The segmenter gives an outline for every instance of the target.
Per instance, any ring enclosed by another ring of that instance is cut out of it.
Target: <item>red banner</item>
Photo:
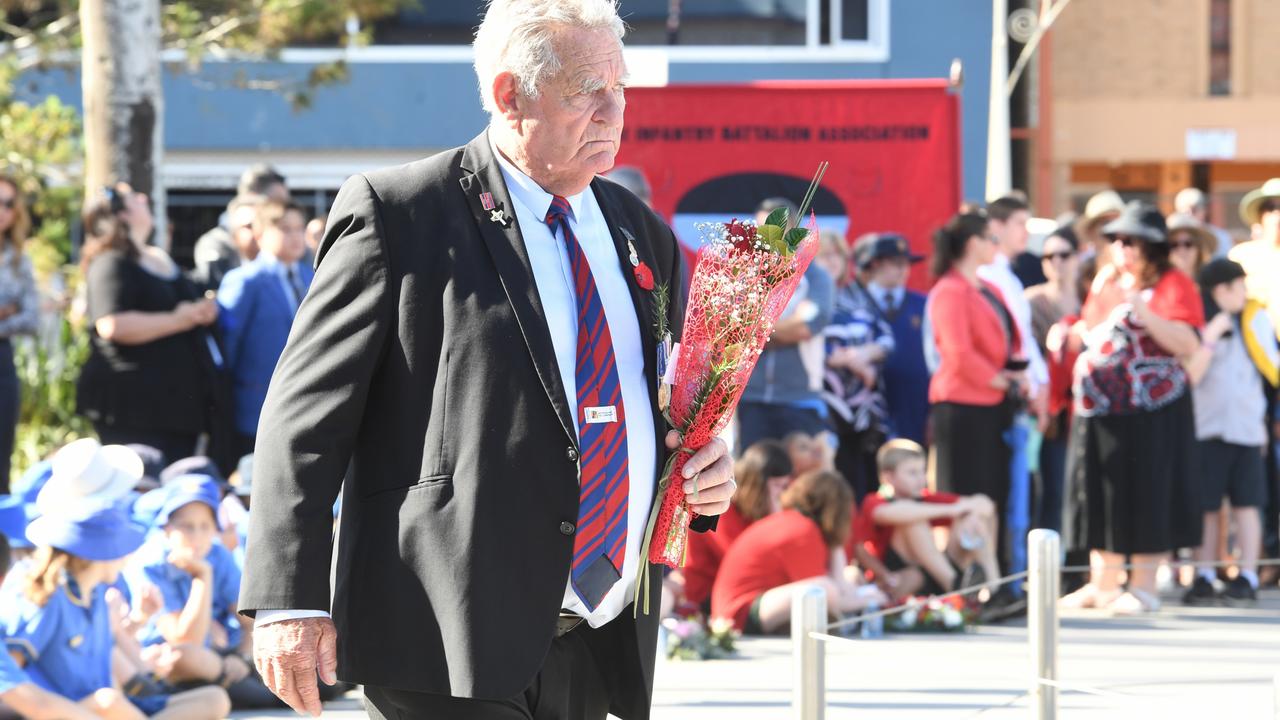
[[[700,243],[695,223],[752,217],[757,205],[765,198],[783,196],[798,202],[820,160],[831,163],[814,207],[821,227],[840,230],[849,241],[866,232],[894,231],[907,237],[915,253],[930,255],[932,231],[955,212],[960,202],[959,102],[944,80],[910,81],[768,82],[745,85],[682,85],[628,90],[624,137],[617,165],[638,165],[651,181],[654,208],[670,221],[688,252],[695,252]],[[922,290],[931,284],[926,267],[916,266],[909,284]]]

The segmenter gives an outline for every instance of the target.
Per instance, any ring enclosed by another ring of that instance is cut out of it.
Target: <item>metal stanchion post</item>
[[[827,604],[825,590],[818,586],[807,586],[796,590],[792,605],[791,628],[793,646],[794,672],[793,720],[823,720],[825,708],[825,678],[824,649],[821,641],[810,635],[815,632],[826,632]]]
[[[1274,714],[1275,720],[1280,720],[1280,672],[1277,673],[1274,679]]]
[[[1032,719],[1037,720],[1057,720],[1058,689],[1043,683],[1041,679],[1057,681],[1058,631],[1059,626],[1057,610],[1060,583],[1061,563],[1059,534],[1051,530],[1037,529],[1029,534],[1029,568],[1028,635],[1034,675],[1032,680],[1031,697]]]

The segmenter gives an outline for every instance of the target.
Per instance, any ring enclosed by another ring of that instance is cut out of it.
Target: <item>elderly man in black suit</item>
[[[405,166],[359,175],[346,181],[331,211],[314,280],[272,381],[260,423],[244,586],[239,607],[255,618],[255,662],[269,686],[299,712],[320,713],[316,679],[364,684],[370,717],[387,718],[648,718],[658,618],[633,611],[637,579],[648,572],[651,607],[657,608],[661,568],[648,564],[641,540],[656,493],[657,475],[680,436],[667,432],[657,406],[657,358],[663,342],[653,331],[660,306],[676,335],[682,320],[679,248],[669,228],[633,195],[596,175],[612,167],[621,136],[626,75],[621,42],[623,27],[613,0],[493,0],[476,37],[476,70],[491,126],[468,145]],[[725,443],[716,441],[693,456],[684,487],[700,516],[694,530],[710,529],[736,489]],[[335,537],[331,507],[341,492],[342,509]]]

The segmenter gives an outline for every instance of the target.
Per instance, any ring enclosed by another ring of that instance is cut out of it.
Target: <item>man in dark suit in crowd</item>
[[[371,718],[629,718],[649,717],[657,627],[656,614],[634,613],[638,578],[647,574],[648,606],[658,608],[661,574],[641,546],[659,470],[680,437],[665,431],[657,404],[655,313],[664,287],[678,288],[680,253],[670,229],[632,195],[595,175],[610,169],[620,141],[624,102],[623,25],[612,0],[494,0],[476,36],[476,67],[490,128],[466,146],[409,165],[357,176],[345,183],[331,211],[315,277],[269,389],[259,429],[242,610],[255,616],[255,662],[272,689],[298,711],[319,713],[316,677],[363,684]],[[684,484],[703,530],[728,506],[735,487],[725,444],[717,440],[692,456]],[[678,335],[684,299],[673,289],[667,320]],[[335,539],[331,506],[341,490],[342,508]]]
[[[296,314],[311,282],[313,270],[303,263],[305,216],[300,206],[273,201],[259,204],[253,226],[261,252],[256,259],[227,273],[218,292],[219,323],[223,332],[224,358],[233,382],[236,430],[239,436],[238,457],[253,452],[260,414],[274,369],[285,346]]]

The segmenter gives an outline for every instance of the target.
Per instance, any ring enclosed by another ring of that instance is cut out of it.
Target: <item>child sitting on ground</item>
[[[146,713],[117,690],[112,675],[114,636],[105,593],[117,580],[126,557],[143,543],[143,530],[131,523],[121,509],[109,502],[90,506],[82,505],[57,509],[32,522],[26,534],[37,547],[22,582],[7,584],[0,600],[0,631],[10,654],[37,686],[71,701],[98,716],[115,720],[140,720],[148,715],[165,720],[214,720],[225,717],[231,705],[223,689],[214,687],[148,698]]]
[[[762,440],[752,445],[735,464],[734,472],[737,488],[730,507],[719,519],[715,532],[689,534],[686,564],[671,575],[681,580],[683,601],[704,611],[709,609],[712,587],[728,549],[749,526],[779,509],[781,494],[791,482],[792,464],[782,444],[774,440]]]
[[[221,529],[217,515],[220,502],[218,481],[207,475],[183,475],[172,480],[158,491],[165,495],[153,522],[154,532],[131,562],[125,576],[131,593],[135,598],[158,593],[160,609],[139,632],[143,657],[162,667],[159,678],[172,684],[195,683],[216,683],[228,688],[235,708],[273,706],[277,703],[255,674],[249,655],[249,646],[236,615],[241,573],[228,549],[214,541]],[[164,663],[153,662],[159,654],[168,657]]]
[[[27,718],[34,720],[92,720],[97,717],[91,711],[64,698],[41,688],[33,683],[29,677],[18,665],[14,658],[6,652],[0,652],[0,719]],[[9,546],[5,537],[0,534],[0,579],[6,576],[9,569]]]
[[[1000,577],[995,554],[997,522],[994,502],[982,495],[960,496],[926,490],[926,455],[922,447],[910,440],[896,439],[886,443],[877,454],[880,490],[864,499],[855,523],[855,553],[857,561],[876,578],[889,577],[908,568],[919,568],[923,581],[915,588],[892,588],[895,596],[914,594],[938,595]],[[940,551],[935,543],[933,527],[950,527],[950,535],[945,551]]]
[[[749,634],[769,634],[782,631],[789,623],[793,592],[800,585],[817,585],[826,589],[829,614],[838,618],[864,609],[871,603],[885,604],[888,600],[875,586],[859,585],[858,573],[849,568],[843,545],[850,528],[852,493],[846,481],[836,472],[817,470],[798,477],[781,495],[781,510],[750,525],[727,551],[712,589],[712,618],[729,618],[737,629]]]

